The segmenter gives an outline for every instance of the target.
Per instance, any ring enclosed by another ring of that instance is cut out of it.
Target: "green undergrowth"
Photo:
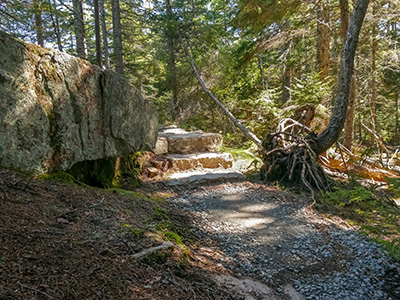
[[[237,160],[241,159],[251,161],[256,160],[260,160],[256,156],[247,149],[238,149],[226,147],[221,148],[222,153],[223,152],[226,152],[231,154],[235,160]]]
[[[376,242],[380,244],[387,250],[388,254],[400,262],[400,211],[399,207],[395,205],[387,191],[380,191],[373,186],[364,186],[354,181],[336,188],[331,192],[322,192],[318,194],[315,208],[321,212],[330,215],[337,215],[347,220],[350,225],[357,226],[362,233],[370,237]],[[392,190],[400,189],[400,185],[396,188],[392,186]]]
[[[156,204],[153,208],[153,217],[149,219],[148,230],[154,233],[161,238],[166,241],[170,241],[177,245],[179,250],[179,255],[176,259],[176,265],[182,267],[188,264],[189,260],[190,252],[188,245],[191,245],[194,241],[194,237],[192,232],[185,226],[179,222],[175,220],[174,216],[164,208]]]
[[[138,227],[128,222],[121,224],[121,233],[125,239],[129,238],[137,243],[142,239],[151,237],[159,242],[162,241],[170,241],[176,245],[174,251],[168,250],[161,250],[147,256],[143,259],[146,264],[161,264],[171,260],[176,267],[183,268],[188,265],[191,253],[189,247],[194,243],[196,243],[196,239],[190,229],[180,221],[176,219],[176,216],[161,201],[164,195],[149,195],[139,192],[126,191],[119,189],[109,189],[113,192],[116,192],[137,198],[147,201],[152,205],[149,211],[149,215],[145,223]],[[133,213],[129,210],[124,210],[122,213],[129,216]]]
[[[248,169],[253,168],[257,168],[261,167],[262,163],[262,160],[254,154],[253,155],[252,150],[251,148],[247,149],[239,148],[241,149],[227,147],[223,147],[219,150],[223,152],[229,153],[231,154],[235,161],[240,160],[244,160],[248,162],[249,164]]]

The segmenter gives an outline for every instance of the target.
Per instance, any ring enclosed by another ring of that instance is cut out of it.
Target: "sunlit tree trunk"
[[[345,121],[349,98],[351,81],[354,65],[354,59],[358,42],[359,35],[367,9],[368,8],[369,0],[358,0],[354,9],[350,22],[342,56],[341,61],[337,87],[337,92],[335,98],[335,103],[329,123],[327,127],[317,138],[312,146],[312,147],[316,154],[320,154],[324,152],[334,144],[338,139],[343,129]]]
[[[111,0],[112,9],[113,29],[114,48],[115,56],[115,65],[116,71],[117,73],[122,75],[123,73],[123,64],[122,43],[122,32],[121,28],[120,9],[120,4],[119,0]]]
[[[178,100],[178,90],[176,68],[176,63],[175,42],[175,38],[176,32],[174,24],[174,17],[171,6],[170,0],[165,1],[167,16],[167,25],[166,30],[167,40],[167,44],[169,55],[168,67],[169,71],[169,80],[170,87],[172,91],[172,101],[173,105],[172,112],[172,119],[176,120],[180,112]]]
[[[361,100],[359,97],[357,102],[359,110],[358,111],[358,126],[359,142],[361,143],[363,142],[363,138],[362,125],[362,113],[360,107],[361,109]]]
[[[400,140],[399,133],[399,109],[398,100],[398,96],[396,93],[395,98],[395,106],[396,110],[395,121],[395,139],[394,139],[396,144],[398,144]]]
[[[355,84],[355,78],[354,73],[351,80],[349,100],[348,108],[344,128],[344,132],[343,145],[351,151],[354,137],[354,128],[355,106],[355,99],[356,95]],[[349,23],[349,5],[348,0],[340,0],[341,25],[341,33],[344,44],[345,41]]]
[[[106,0],[99,0],[99,4],[101,21],[101,27],[103,44],[104,62],[104,64],[105,68],[109,68],[109,54],[108,43],[107,34],[106,21],[105,14],[104,1]]]
[[[330,58],[330,29],[329,25],[330,13],[329,3],[325,0],[322,0],[320,4],[317,7],[317,63],[318,69],[320,73],[320,77],[322,81],[326,81],[329,76]]]
[[[372,32],[371,53],[371,70],[372,74],[371,79],[371,101],[370,105],[371,111],[371,131],[372,129],[371,138],[371,143],[373,144],[375,143],[376,125],[376,69],[376,56],[377,46],[376,33],[377,35],[375,20],[373,22]],[[376,13],[376,3],[373,3],[373,16],[375,19]]]
[[[101,43],[100,25],[99,8],[99,0],[94,0],[94,8],[95,28],[95,33],[96,53],[96,59],[97,63],[101,68],[102,66],[102,62]]]
[[[291,68],[288,62],[288,58],[290,54],[291,46],[291,42],[288,42],[283,46],[282,51],[283,52],[282,57],[282,91],[281,98],[282,104],[284,104],[289,101],[291,100],[291,90],[292,72]],[[283,27],[288,27],[289,22]]]
[[[77,55],[82,58],[87,59],[86,33],[85,32],[83,14],[82,0],[73,0],[74,22],[76,43]]]
[[[44,47],[43,27],[42,20],[42,13],[41,4],[40,0],[34,0],[33,3],[34,7],[35,23],[35,28],[37,39],[37,44],[40,46]]]
[[[57,5],[55,0],[53,0],[53,4],[55,11],[56,9],[55,13],[52,9],[52,4],[50,1],[52,0],[49,0],[50,13],[54,27],[54,32],[56,36],[57,42],[57,46],[59,51],[63,51],[63,47],[62,46],[60,29],[59,20],[57,13]]]

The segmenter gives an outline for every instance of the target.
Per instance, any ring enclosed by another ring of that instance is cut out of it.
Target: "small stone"
[[[149,173],[147,173],[149,178],[153,178],[157,176],[158,175],[158,171],[157,169],[153,167],[149,167],[148,169],[147,167],[147,172]]]

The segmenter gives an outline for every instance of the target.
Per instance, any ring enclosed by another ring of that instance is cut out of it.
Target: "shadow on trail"
[[[179,205],[193,214],[193,223],[199,234],[218,240],[221,248],[228,258],[226,266],[237,273],[257,278],[282,292],[285,283],[289,283],[308,299],[400,299],[399,277],[397,273],[398,264],[386,255],[379,246],[350,228],[345,222],[339,223],[321,216],[308,207],[313,201],[265,185],[246,182],[201,186],[189,189],[178,188],[178,196],[169,200],[173,203]]]

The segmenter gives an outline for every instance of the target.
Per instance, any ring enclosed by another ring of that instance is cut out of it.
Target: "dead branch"
[[[372,134],[373,134],[375,138],[378,142],[378,143],[384,151],[388,154],[389,152],[388,148],[386,146],[383,141],[376,133],[377,132],[375,132],[369,128],[362,122],[361,121],[361,125],[368,131]]]
[[[255,134],[251,132],[235,117],[233,115],[215,96],[206,86],[201,77],[197,69],[192,56],[190,52],[188,47],[181,36],[179,30],[177,33],[188,57],[189,57],[191,66],[195,74],[198,81],[202,88],[212,99],[221,109],[226,116],[243,132],[245,136],[255,143],[261,150],[262,148],[262,142]]]
[[[133,255],[131,256],[135,259],[138,259],[145,256],[149,255],[155,252],[160,250],[164,250],[169,248],[173,248],[174,246],[175,245],[171,242],[165,242],[161,245],[157,246],[146,249],[140,252]]]

